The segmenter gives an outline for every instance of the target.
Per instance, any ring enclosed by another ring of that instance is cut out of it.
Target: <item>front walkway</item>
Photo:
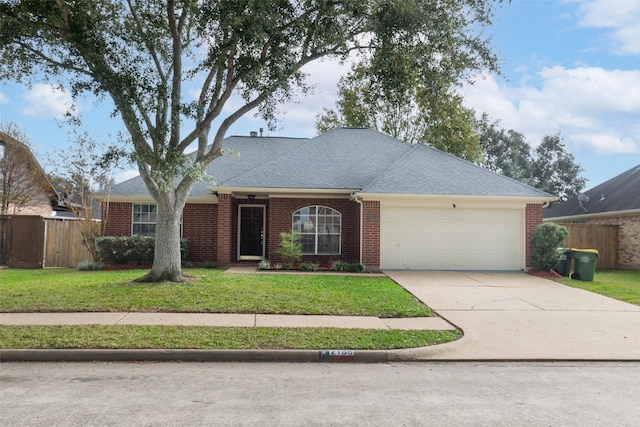
[[[429,360],[640,360],[640,307],[593,293],[559,284],[552,281],[524,274],[386,271],[387,275],[429,306],[441,316],[464,331],[464,337],[458,341],[429,348],[401,350],[396,353],[401,357]]]

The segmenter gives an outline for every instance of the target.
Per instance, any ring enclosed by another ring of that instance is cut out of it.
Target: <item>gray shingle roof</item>
[[[581,204],[576,196],[572,198],[545,209],[544,214],[544,218],[556,218],[561,217],[594,214],[601,214],[609,212],[614,212],[640,209],[640,165],[637,165],[617,176],[589,190],[584,193],[586,197]]]
[[[511,179],[495,173],[459,158],[424,145],[416,145],[362,190],[363,193],[455,195],[490,196],[535,197],[551,197],[551,195]]]
[[[259,183],[262,187],[275,188],[318,189],[361,189],[374,179],[383,170],[392,164],[395,159],[410,151],[410,147],[384,134],[368,129],[359,129],[339,128],[312,139],[285,154],[271,159],[227,181],[227,185],[235,187],[252,187]]]
[[[370,129],[352,128],[339,128],[311,139],[238,137],[227,137],[222,145],[227,149],[231,147],[240,155],[226,155],[213,161],[208,170],[220,187],[246,188],[350,190],[373,194],[416,194],[530,197],[544,198],[550,195],[455,157],[423,145],[410,146],[379,132]],[[137,177],[114,186],[112,190],[114,196],[148,195],[141,178]],[[196,185],[191,195],[197,197],[210,194],[211,182],[204,182]]]

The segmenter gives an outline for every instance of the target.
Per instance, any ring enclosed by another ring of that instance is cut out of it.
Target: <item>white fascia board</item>
[[[219,187],[211,186],[207,190],[220,194],[245,195],[250,194],[263,197],[279,197],[283,198],[308,197],[308,196],[333,198],[338,197],[349,197],[356,189],[312,189],[290,188],[264,188],[254,187],[250,188],[244,187],[227,187],[223,186]]]
[[[511,207],[524,208],[528,204],[542,204],[557,200],[557,197],[520,197],[498,196],[480,196],[458,195],[435,195],[393,194],[357,193],[356,196],[365,201],[379,201],[386,206],[400,205],[405,206],[451,207],[455,204],[459,208],[471,207],[476,208],[482,207],[491,208]]]
[[[110,196],[104,196],[99,199],[103,202],[107,202],[114,203],[118,202],[129,203],[156,203],[154,199],[150,195],[128,196],[116,196],[112,195]]]
[[[156,204],[156,201],[150,196],[146,195],[144,196],[118,196],[104,197],[100,200],[103,202],[118,203],[116,202],[127,203],[137,203],[152,204]],[[205,197],[191,197],[187,199],[187,203],[192,204],[208,204],[217,203],[218,201],[217,197],[212,194]]]
[[[564,222],[584,220],[603,218],[608,217],[612,217],[631,216],[640,215],[640,209],[631,209],[633,210],[612,211],[608,212],[604,212],[589,214],[584,214],[568,216],[556,217],[544,218],[542,222]]]

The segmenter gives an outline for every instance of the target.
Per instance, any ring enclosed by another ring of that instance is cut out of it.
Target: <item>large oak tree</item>
[[[180,218],[188,195],[208,164],[221,155],[221,143],[229,127],[243,115],[256,108],[263,118],[274,120],[276,106],[299,90],[305,91],[303,66],[324,57],[345,58],[353,51],[369,52],[373,75],[384,85],[401,88],[416,79],[427,82],[434,74],[459,73],[461,69],[480,69],[495,61],[480,30],[490,24],[493,0],[272,0],[0,0],[0,78],[27,82],[44,81],[60,84],[76,96],[86,91],[110,97],[129,134],[131,147],[123,147],[131,154],[148,189],[158,205],[155,254],[152,269],[142,280],[182,281],[179,242]],[[193,157],[186,156],[184,151],[193,146],[197,148]],[[236,96],[243,102],[228,102]]]

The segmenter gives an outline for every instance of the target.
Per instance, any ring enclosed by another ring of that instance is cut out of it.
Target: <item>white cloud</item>
[[[543,69],[538,73],[536,82],[532,81],[518,86],[510,87],[500,84],[493,76],[477,80],[475,85],[464,87],[462,91],[467,105],[475,109],[478,113],[487,112],[492,119],[501,121],[501,126],[507,129],[513,129],[524,134],[530,144],[537,145],[545,134],[561,132],[570,147],[602,154],[613,153],[640,153],[640,136],[637,125],[637,119],[640,115],[640,71],[607,70],[596,67],[584,67],[569,69],[557,66]]]
[[[50,85],[44,84],[37,84],[24,95],[25,104],[21,109],[25,115],[36,118],[55,119],[62,119],[67,112],[74,114],[78,112],[77,108],[73,103],[72,97],[68,92]]]
[[[119,183],[127,180],[137,176],[140,174],[137,170],[128,170],[120,173],[114,176],[114,179],[115,183]]]
[[[594,151],[598,154],[620,154],[640,152],[638,142],[628,137],[622,137],[614,135],[613,133],[609,134],[598,133],[590,134],[577,134],[573,135],[574,139],[582,143]]]
[[[610,37],[615,44],[614,49],[618,54],[625,55],[635,55],[640,54],[640,2],[636,0],[591,0],[579,4],[578,13],[581,16],[579,24],[584,27],[605,29],[611,31]]]
[[[8,103],[9,102],[9,98],[1,92],[0,93],[0,104]]]

